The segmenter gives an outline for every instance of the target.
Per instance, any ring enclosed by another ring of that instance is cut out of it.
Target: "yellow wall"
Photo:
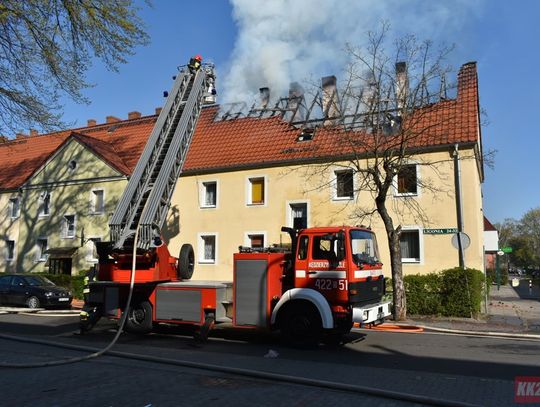
[[[72,140],[39,171],[32,178],[25,187],[23,194],[23,204],[21,212],[17,268],[18,272],[36,272],[47,271],[46,262],[37,260],[36,239],[41,238],[48,238],[48,248],[69,247],[78,247],[73,257],[72,274],[76,275],[89,269],[94,263],[90,257],[92,243],[87,239],[97,237],[108,241],[108,221],[127,183],[123,176],[79,143]],[[75,237],[71,238],[64,237],[64,215],[76,215]],[[94,212],[94,190],[104,190],[104,210],[100,213]],[[50,212],[48,216],[39,215],[41,202],[40,198],[44,192],[50,193]],[[77,163],[74,169],[70,169],[68,165],[73,159]],[[83,248],[81,244],[81,237],[84,237]]]
[[[182,177],[177,186],[173,198],[167,226],[164,233],[172,254],[176,256],[182,243],[190,243],[194,246],[196,261],[194,279],[228,280],[232,278],[232,257],[240,245],[246,244],[245,235],[249,232],[264,233],[266,237],[265,245],[289,241],[288,235],[279,231],[283,225],[291,226],[288,214],[288,202],[308,202],[308,226],[359,224],[360,219],[353,217],[358,208],[373,209],[373,200],[369,192],[359,192],[353,201],[341,201],[332,199],[333,187],[330,182],[334,171],[342,168],[336,166],[327,168],[299,167],[229,172],[216,174]],[[424,185],[415,198],[391,197],[387,206],[397,224],[407,227],[434,228],[457,228],[457,221],[454,188],[454,164],[450,151],[425,154],[410,161],[419,164],[419,177]],[[465,157],[473,157],[473,150],[462,153],[461,169],[464,218],[464,231],[471,237],[471,245],[465,252],[466,266],[482,270],[483,222],[480,184],[475,159]],[[435,235],[421,233],[421,262],[412,264],[404,264],[405,273],[426,273],[453,267],[459,265],[458,251],[451,244],[451,234]],[[248,187],[248,178],[266,176],[266,204],[261,206],[247,205]],[[202,264],[197,261],[201,245],[200,234],[217,234],[217,260],[215,264]],[[376,215],[361,222],[366,225],[370,224],[377,234],[382,259],[387,266],[384,271],[389,275],[389,257],[385,233],[380,218]],[[200,208],[200,183],[208,181],[218,181],[217,208]],[[434,166],[421,166],[428,162],[439,162]],[[415,206],[423,209],[419,215],[417,210],[410,209]],[[316,188],[326,182],[328,187]]]
[[[0,264],[0,272],[13,272],[15,271],[18,254],[17,247],[15,250],[13,260],[9,260],[6,258],[7,254],[7,247],[6,240],[14,240],[16,245],[19,240],[19,225],[20,215],[14,219],[11,214],[10,198],[20,197],[17,191],[12,192],[5,192],[0,194]]]

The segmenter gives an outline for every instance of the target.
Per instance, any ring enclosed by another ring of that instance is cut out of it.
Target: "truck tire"
[[[145,334],[151,332],[153,326],[152,315],[152,305],[147,301],[144,301],[134,304],[129,308],[127,317],[125,325],[125,330],[128,332],[138,334]]]
[[[188,280],[192,277],[194,269],[194,253],[193,248],[191,244],[183,244],[181,247],[177,265],[177,275],[179,279],[184,280]]]
[[[305,302],[295,304],[291,304],[283,311],[284,313],[280,319],[280,328],[283,339],[286,344],[296,347],[312,347],[318,345],[322,331],[322,322],[318,310],[312,304]]]

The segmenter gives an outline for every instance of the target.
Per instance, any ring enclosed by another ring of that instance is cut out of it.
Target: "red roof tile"
[[[144,118],[124,121],[116,123],[76,129],[78,139],[121,172],[129,175],[133,170],[143,150],[156,119],[155,115]],[[67,139],[73,131],[63,131],[55,133],[24,138],[0,143],[0,154],[3,158],[0,163],[0,190],[8,190],[18,188],[32,176]]]
[[[497,231],[497,230],[485,216],[483,217],[484,223],[484,231]]]
[[[369,151],[367,145],[373,140],[360,131],[346,133],[336,128],[324,127],[317,128],[311,141],[297,141],[299,131],[277,117],[271,118],[244,118],[222,121],[214,121],[220,106],[209,106],[202,110],[184,168],[187,173],[234,169],[248,166],[259,167],[308,161],[333,157],[340,157],[351,153],[352,147],[358,153]],[[458,75],[458,94],[456,99],[442,101],[421,109],[404,122],[404,126],[414,132],[415,136],[408,139],[408,148],[450,145],[457,143],[475,143],[479,141],[479,115],[476,63],[469,63],[462,66]],[[126,175],[132,172],[151,132],[157,116],[148,116],[142,118],[83,128],[75,129],[78,139],[107,161],[115,164],[117,169]],[[4,158],[0,164],[0,189],[14,189],[23,184],[72,133],[67,131],[0,143],[0,153]],[[389,136],[386,143],[400,143],[399,139]]]
[[[349,155],[353,147],[358,155],[373,150],[373,138],[360,131],[344,132],[337,128],[323,127],[317,129],[311,141],[296,141],[300,131],[277,118],[245,118],[223,121],[213,121],[220,108],[214,106],[203,110],[202,116],[199,120],[185,166],[185,172],[200,172],[247,166],[263,166],[286,162],[290,163]],[[408,148],[478,142],[479,133],[477,76],[475,62],[463,65],[458,76],[458,97],[454,100],[446,100],[418,110],[403,125],[414,134],[406,136]],[[393,143],[397,145],[402,141],[401,137],[385,136],[386,145]]]

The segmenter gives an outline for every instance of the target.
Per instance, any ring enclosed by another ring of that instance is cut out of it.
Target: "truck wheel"
[[[280,327],[283,338],[286,343],[295,347],[306,346],[313,346],[317,345],[320,339],[322,328],[322,322],[318,311],[313,305],[306,303],[290,305],[286,310],[280,323]]]
[[[153,326],[152,315],[152,307],[149,301],[143,301],[133,305],[129,308],[127,317],[125,325],[125,329],[127,332],[139,334],[145,334],[151,332]]]
[[[177,265],[177,275],[180,279],[184,280],[188,280],[192,277],[194,269],[194,253],[193,248],[191,244],[183,244],[181,247]]]

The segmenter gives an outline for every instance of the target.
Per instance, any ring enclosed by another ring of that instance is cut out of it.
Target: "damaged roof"
[[[346,132],[336,127],[318,127],[312,136],[303,141],[299,137],[301,131],[278,117],[262,118],[244,118],[216,121],[219,105],[203,107],[184,167],[184,174],[225,171],[249,167],[253,168],[334,159],[350,155],[353,148],[357,154],[367,153],[369,149],[366,134],[361,131]],[[74,137],[123,174],[131,175],[157,119],[157,115],[139,118],[44,135],[31,136],[0,143],[0,153],[4,159],[0,162],[0,190],[14,189],[24,184],[55,152],[70,136]],[[480,143],[478,84],[476,63],[472,62],[462,66],[458,75],[458,98],[445,100],[420,109],[412,115],[409,128],[413,130],[424,129],[408,141],[408,148],[416,148],[451,145],[465,143]]]

